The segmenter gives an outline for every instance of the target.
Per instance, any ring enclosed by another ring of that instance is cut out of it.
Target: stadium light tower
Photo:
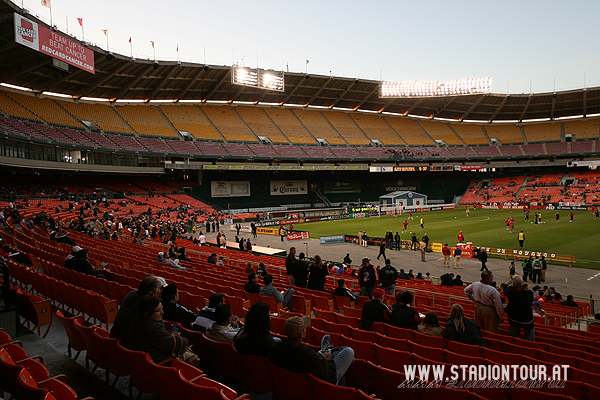
[[[439,81],[422,81],[400,82],[382,81],[380,85],[379,98],[385,98],[423,97],[445,96],[468,95],[482,93],[489,93],[491,88],[492,78],[488,77],[486,78],[464,79],[459,80]]]
[[[248,86],[267,90],[284,91],[284,71],[265,70],[256,68],[246,68],[233,65],[231,73],[232,84]]]

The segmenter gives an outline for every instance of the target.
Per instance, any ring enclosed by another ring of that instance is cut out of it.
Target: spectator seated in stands
[[[233,340],[236,350],[241,354],[246,354],[260,356],[267,356],[270,349],[277,339],[272,336],[270,332],[270,313],[269,306],[265,303],[255,303],[248,312],[245,319],[245,325],[236,335]]]
[[[76,272],[94,276],[101,278],[105,278],[106,277],[98,272],[102,267],[94,268],[91,263],[87,257],[88,253],[87,249],[78,248],[80,249],[74,255],[74,260],[72,264],[71,264]],[[79,246],[75,246],[74,249],[77,247]]]
[[[337,280],[337,287],[334,289],[333,294],[335,296],[346,296],[352,301],[356,303],[358,300],[358,293],[352,293],[345,285],[345,280],[341,278]]]
[[[264,278],[267,274],[268,276],[268,272],[264,264],[265,263],[260,262],[258,267],[256,273],[257,274],[263,277]]]
[[[248,275],[248,281],[244,286],[244,291],[248,293],[253,293],[258,294],[260,291],[260,285],[257,284],[257,277],[255,272],[250,272]]]
[[[193,323],[196,321],[197,315],[191,311],[179,304],[179,295],[177,287],[175,283],[173,283],[163,288],[162,293],[163,312],[164,310],[163,320],[171,322],[177,322],[187,329],[191,329]]]
[[[140,301],[147,296],[159,296],[162,290],[162,287],[157,277],[153,275],[149,275],[143,278],[138,289],[136,290],[132,290],[124,299],[116,315],[114,323],[110,332],[110,337],[124,341],[127,334],[127,330],[131,322],[137,314]]]
[[[187,338],[182,337],[178,334],[174,335],[167,331],[162,320],[163,308],[159,296],[149,296],[142,299],[139,304],[137,315],[128,327],[125,343],[125,347],[131,350],[143,351],[149,353],[155,363],[159,363],[177,354],[188,346],[189,342]]]
[[[306,329],[310,324],[310,318],[306,316],[302,317],[295,316],[287,319],[284,325],[284,331],[287,338],[280,342],[275,343],[270,350],[268,357],[271,363],[278,367],[294,373],[311,373],[317,378],[333,384],[342,384],[346,382],[339,383],[354,360],[354,350],[348,346],[333,348],[331,344],[331,339],[329,335],[325,335],[321,341],[321,349],[318,353],[302,342],[306,334]]]
[[[392,306],[391,321],[391,325],[401,328],[407,329],[416,330],[421,321],[420,320],[419,313],[411,307],[413,296],[411,292],[406,291],[401,293],[396,293],[396,303]]]
[[[164,253],[164,258],[163,263],[170,267],[180,270],[186,270],[185,267],[179,265],[179,260],[177,259],[172,259],[169,254],[170,253],[166,253],[165,255]]]
[[[158,252],[157,258],[157,262],[161,262],[161,264],[164,260],[164,252]]]
[[[185,247],[180,247],[175,258],[179,260],[190,261],[190,258],[187,257],[185,251],[186,250]]]
[[[446,322],[445,331],[445,335],[448,340],[456,341],[461,343],[474,345],[485,346],[479,326],[472,320],[465,318],[464,308],[459,304],[454,304],[451,308],[450,315]]]
[[[216,264],[216,259],[217,255],[216,253],[212,253],[207,259],[207,262],[212,264]]]
[[[444,337],[444,330],[440,326],[438,318],[436,312],[431,311],[426,314],[423,323],[418,325],[417,329],[420,333],[427,334],[433,336]]]
[[[276,288],[272,286],[273,280],[273,276],[269,274],[270,275],[265,276],[263,280],[264,286],[260,288],[259,294],[266,296],[272,296],[276,298],[277,303],[282,303],[284,308],[286,308],[291,312],[291,300],[295,290],[294,288],[291,288],[284,292],[284,291],[279,292]]]
[[[568,295],[566,300],[562,301],[561,305],[570,307],[574,307],[577,308],[578,306],[578,305],[574,300],[574,296],[572,295]]]
[[[363,306],[361,320],[361,330],[370,330],[371,326],[374,322],[380,322],[389,323],[391,316],[390,312],[387,306],[381,302],[385,293],[384,289],[378,288],[373,291],[373,300],[366,302]]]
[[[451,282],[453,287],[454,286],[464,286],[464,284],[461,278],[461,275],[456,275],[456,276]]]
[[[209,298],[209,304],[202,309],[198,312],[197,317],[192,327],[194,330],[198,330],[204,333],[208,327],[211,326],[216,319],[215,310],[218,305],[223,304],[224,300],[224,296],[219,293],[212,293]]]
[[[231,306],[227,304],[219,304],[215,309],[215,320],[211,326],[206,329],[206,337],[213,340],[224,342],[228,342],[233,344],[233,340],[240,328],[238,326],[238,317],[233,315]]]
[[[441,284],[441,285],[446,286],[452,286],[452,283],[454,279],[454,274],[452,273],[447,273],[440,276]]]
[[[398,279],[409,280],[410,280],[410,276],[403,270],[405,269],[400,269],[400,272],[398,274]]]

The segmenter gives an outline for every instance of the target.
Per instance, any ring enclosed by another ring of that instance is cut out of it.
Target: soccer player
[[[403,229],[402,232],[403,233],[407,232],[407,227],[409,224],[406,219],[402,224]]]
[[[559,221],[560,215],[558,211],[557,211],[555,215],[555,222],[558,223]]]

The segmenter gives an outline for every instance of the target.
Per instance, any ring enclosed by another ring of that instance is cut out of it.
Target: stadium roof
[[[507,122],[511,123],[545,121],[571,117],[600,116],[600,87],[538,94],[486,94],[422,98],[406,98],[384,99],[379,97],[379,81],[307,74],[299,72],[285,72],[285,92],[269,91],[231,84],[231,66],[192,64],[158,60],[158,65],[154,65],[154,60],[132,59],[126,55],[112,53],[108,58],[105,49],[89,46],[95,53],[95,75],[71,66],[71,73],[61,72],[48,66],[49,57],[18,44],[14,41],[13,12],[20,12],[19,8],[6,0],[0,0],[0,82],[30,88],[37,91],[47,91],[81,97],[120,99],[160,99],[233,101],[318,106],[402,114],[407,116],[469,122]]]

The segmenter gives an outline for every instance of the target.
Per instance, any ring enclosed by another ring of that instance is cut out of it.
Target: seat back
[[[153,393],[157,391],[156,383],[152,377],[152,373],[145,360],[145,353],[141,351],[135,351],[124,348],[120,341],[117,344],[119,350],[123,356],[123,360],[125,363],[130,375],[130,399],[131,397],[131,387],[133,386],[143,393]]]
[[[94,335],[94,332],[98,327],[94,325],[87,327],[83,325],[81,321],[77,320],[74,320],[73,325],[81,334],[84,340],[87,349],[86,358],[86,367],[89,368],[89,361],[91,360],[95,365],[92,371],[95,371],[97,367],[105,369],[107,368],[107,360],[106,355],[100,346]]]
[[[146,365],[150,371],[153,379],[155,381],[159,399],[164,400],[185,398],[186,394],[178,377],[179,372],[176,368],[163,366],[154,363],[150,355],[146,353],[145,356],[145,361]]]
[[[358,393],[355,388],[335,385],[317,378],[311,374],[308,374],[308,379],[310,383],[313,396],[312,398],[316,400],[341,400],[354,399]]]
[[[286,400],[303,400],[312,398],[312,395],[308,378],[308,374],[302,373],[293,373],[276,366],[267,360],[266,362],[274,385],[274,394],[277,399]]]
[[[56,315],[66,331],[69,342],[68,343],[68,354],[71,358],[71,349],[75,349],[77,352],[74,358],[76,360],[82,350],[86,350],[86,344],[84,339],[82,335],[79,330],[75,328],[74,323],[75,320],[79,320],[80,324],[83,325],[83,317],[78,315],[70,318],[63,315],[62,311],[56,310]]]
[[[265,357],[252,355],[240,354],[237,350],[233,350],[240,374],[240,378],[243,384],[256,393],[268,393],[273,391],[273,383],[267,366]]]
[[[107,369],[118,377],[129,375],[129,370],[122,359],[123,354],[118,347],[118,340],[114,338],[110,338],[103,335],[100,330],[95,330],[93,333],[98,344],[105,355]]]
[[[39,387],[35,379],[29,371],[25,368],[20,367],[20,369],[16,377],[16,381],[17,385],[11,392],[16,398],[21,399],[32,399],[30,400],[43,399],[48,392],[48,390]]]
[[[210,364],[216,373],[227,378],[237,378],[239,375],[235,358],[233,353],[234,349],[232,344],[228,342],[222,342],[213,340],[205,336]]]

